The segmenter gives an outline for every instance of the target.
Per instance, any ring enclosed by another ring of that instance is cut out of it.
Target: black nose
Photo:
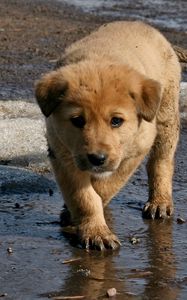
[[[103,165],[107,157],[108,156],[103,153],[98,153],[100,154],[89,154],[87,155],[88,159],[92,165],[96,166],[100,166]]]

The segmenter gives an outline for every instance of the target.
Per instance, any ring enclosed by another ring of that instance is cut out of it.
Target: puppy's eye
[[[83,128],[85,126],[86,122],[84,117],[82,116],[75,116],[77,117],[73,117],[70,119],[72,124],[76,127],[79,128]]]
[[[122,118],[118,117],[113,117],[111,120],[111,125],[113,128],[117,128],[121,126],[123,124],[124,120]]]

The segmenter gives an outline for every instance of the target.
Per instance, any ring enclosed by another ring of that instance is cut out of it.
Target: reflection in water
[[[85,295],[89,300],[101,298],[102,299],[104,295],[108,288],[115,287],[118,291],[120,290],[119,283],[115,282],[115,278],[114,271],[115,267],[112,261],[112,254],[106,253],[105,254],[99,253],[93,253],[97,251],[93,251],[92,253],[88,253],[84,252],[84,257],[82,261],[77,264],[72,264],[69,271],[70,277],[66,281],[63,290],[65,290],[66,295]],[[77,284],[75,288],[75,284],[72,290],[72,282]],[[111,279],[114,279],[113,283]],[[113,284],[113,286],[110,285]]]
[[[115,287],[118,292],[117,299],[121,300],[136,299],[153,299],[172,300],[179,299],[179,288],[176,283],[176,265],[175,256],[173,251],[172,232],[172,220],[162,221],[150,221],[146,220],[144,224],[147,229],[144,233],[145,245],[144,249],[147,253],[147,259],[141,261],[142,270],[130,269],[125,267],[126,263],[129,267],[128,257],[128,253],[122,254],[122,250],[118,252],[107,251],[103,253],[96,251],[87,252],[84,250],[70,247],[71,252],[69,256],[71,258],[81,257],[81,260],[75,261],[62,267],[69,270],[61,291],[55,295],[87,296],[85,298],[90,300],[97,299],[105,299],[106,292],[110,287]],[[119,256],[123,255],[124,264],[119,266]],[[133,282],[140,286],[144,285],[144,289],[139,289]],[[141,260],[141,256],[138,253],[138,248],[135,254],[137,260],[137,254]],[[127,245],[131,252],[132,246],[128,242]],[[108,213],[112,221],[112,215],[110,210]],[[128,293],[130,288],[132,294]]]
[[[173,251],[172,234],[172,220],[168,220],[164,221],[149,221],[148,233],[146,237],[147,241],[148,260],[149,260],[150,271],[152,271],[152,275],[147,282],[144,295],[147,296],[147,299],[166,299],[171,300],[178,299],[179,294],[179,290],[175,283],[176,277],[176,267],[175,256]]]
[[[117,277],[116,267],[114,261],[118,254],[120,250],[115,251],[109,250],[104,252],[96,251],[91,251],[87,252],[86,250],[74,248],[72,246],[71,250],[70,257],[76,258],[81,257],[82,259],[67,266],[65,266],[69,268],[69,275],[67,279],[64,283],[62,290],[59,294],[62,295],[82,295],[87,297],[85,298],[91,300],[102,299],[106,299],[106,291],[110,288],[115,287],[119,294],[117,299],[124,299],[124,291],[125,289],[124,284],[124,280]],[[107,220],[111,222],[107,222],[110,226],[111,230],[114,231],[112,227],[113,219],[112,211],[107,207],[105,215]],[[124,274],[120,274],[120,278],[125,278]],[[132,299],[127,296],[125,299]],[[120,294],[121,290],[123,293]]]

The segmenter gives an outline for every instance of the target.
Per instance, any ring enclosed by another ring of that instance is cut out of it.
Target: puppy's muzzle
[[[88,161],[94,166],[100,166],[104,165],[105,162],[107,158],[107,155],[104,153],[94,153],[90,154],[87,154]]]

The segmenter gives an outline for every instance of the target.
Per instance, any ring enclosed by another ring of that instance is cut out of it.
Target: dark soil
[[[0,99],[23,99],[33,101],[33,87],[35,80],[39,78],[41,74],[53,68],[56,60],[63,52],[64,48],[76,40],[81,38],[96,28],[103,23],[114,20],[114,17],[100,17],[89,14],[85,14],[79,10],[68,6],[63,3],[50,0],[26,0],[1,0],[0,7]],[[187,33],[170,30],[165,31],[162,27],[162,31],[169,40],[173,43],[187,48]]]

